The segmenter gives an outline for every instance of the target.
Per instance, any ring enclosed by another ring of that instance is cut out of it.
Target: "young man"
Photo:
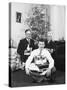
[[[22,63],[22,66],[24,66],[24,64],[26,61],[31,52],[34,48],[35,47],[34,42],[31,38],[31,30],[30,29],[26,29],[25,31],[25,35],[26,37],[24,39],[20,40],[17,51],[18,55],[19,56]]]
[[[41,81],[46,79],[47,81],[47,79],[51,80],[53,78],[54,79],[52,74],[54,74],[52,73],[56,71],[56,70],[54,66],[54,61],[52,57],[51,56],[51,55],[48,50],[44,48],[45,44],[44,40],[42,39],[40,39],[38,43],[38,47],[40,48],[37,49],[32,51],[30,56],[28,58],[26,62],[25,71],[26,69],[26,74],[31,75],[33,79],[37,81],[37,82],[41,82]]]

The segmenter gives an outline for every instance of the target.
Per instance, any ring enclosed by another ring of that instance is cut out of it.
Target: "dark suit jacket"
[[[46,42],[46,46],[45,47],[49,49],[55,49],[55,45],[53,41],[50,41],[49,44],[47,40]]]
[[[24,62],[26,62],[26,59],[29,57],[25,55],[24,56],[24,52],[26,49],[28,44],[29,44],[27,40],[26,39],[25,37],[24,39],[20,40],[18,47],[17,52],[21,57],[21,61]],[[28,46],[32,47],[32,50],[35,49],[34,41],[31,39],[30,40],[30,45]]]
[[[54,50],[52,54],[51,54],[54,59],[55,59],[55,54],[56,46],[54,41],[53,43],[52,39],[48,44],[48,41],[46,41],[46,45],[45,48],[52,49]]]

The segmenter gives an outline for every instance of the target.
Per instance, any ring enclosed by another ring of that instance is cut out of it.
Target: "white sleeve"
[[[54,66],[54,60],[48,50],[46,54],[47,56],[47,58],[49,62],[49,69],[52,69]]]
[[[31,54],[28,58],[25,65],[25,68],[28,68],[32,61],[34,56],[34,53],[32,51]]]

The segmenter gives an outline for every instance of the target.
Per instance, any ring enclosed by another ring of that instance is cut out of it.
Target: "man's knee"
[[[49,74],[47,71],[46,76],[46,77],[50,77],[55,76],[56,70],[56,68],[54,67],[50,70]]]
[[[51,69],[51,73],[57,72],[56,71],[56,67],[55,66]]]

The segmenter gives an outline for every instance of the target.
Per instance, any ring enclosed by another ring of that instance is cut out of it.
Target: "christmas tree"
[[[42,38],[46,39],[47,38],[47,34],[50,30],[50,20],[48,12],[49,12],[48,8],[49,10],[48,5],[44,6],[46,5],[37,5],[33,7],[32,7],[30,12],[29,13],[28,18],[26,20],[27,25],[29,26],[32,32],[32,38],[35,40],[39,40],[37,39]]]

